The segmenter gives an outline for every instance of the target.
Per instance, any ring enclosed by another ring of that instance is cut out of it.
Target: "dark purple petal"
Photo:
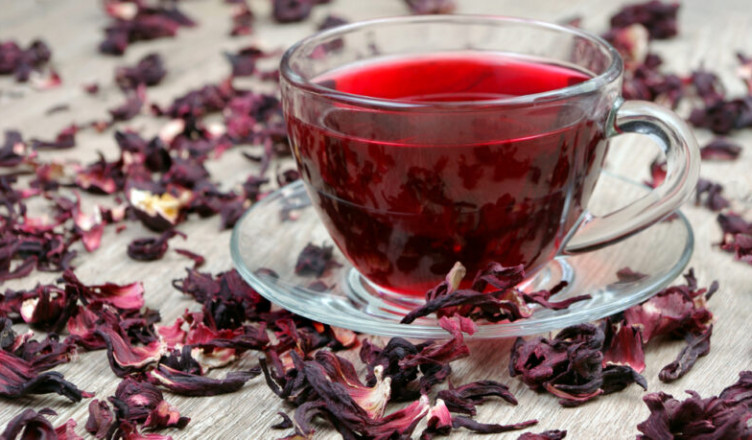
[[[156,384],[176,394],[188,396],[211,396],[230,393],[240,390],[247,381],[261,374],[261,368],[255,368],[250,370],[231,372],[226,375],[224,379],[215,379],[203,376],[183,372],[168,367],[164,365],[160,365],[154,370],[148,373],[148,377]]]
[[[60,131],[55,140],[53,141],[44,141],[36,139],[31,139],[31,145],[34,150],[54,150],[69,149],[75,147],[75,134],[77,133],[78,129],[77,125],[73,124]]]
[[[5,139],[0,149],[0,167],[14,167],[20,164],[27,156],[28,152],[27,146],[24,142],[19,132],[14,130],[5,130]]]
[[[730,203],[722,194],[724,188],[721,184],[702,178],[698,180],[696,188],[695,204],[699,206],[702,205],[713,211],[719,211],[730,206]]]
[[[301,276],[312,275],[320,278],[328,268],[339,266],[337,262],[333,260],[333,246],[327,246],[325,245],[319,246],[312,243],[308,243],[299,255],[295,267],[295,273]]]
[[[159,361],[162,354],[162,347],[159,341],[155,341],[145,346],[134,346],[118,332],[113,329],[106,326],[102,326],[98,328],[97,332],[105,341],[107,348],[107,355],[111,368],[116,375],[120,377],[124,377],[129,374],[144,371],[147,367]]]
[[[88,406],[89,414],[85,426],[86,431],[94,435],[98,439],[105,438],[113,426],[114,416],[108,404],[104,401],[93,399]]]
[[[725,138],[716,138],[700,149],[702,160],[725,161],[732,161],[738,158],[742,150],[741,145],[735,143]]]
[[[136,65],[132,67],[118,67],[115,71],[115,81],[122,90],[135,90],[139,85],[152,86],[159,84],[167,73],[162,59],[160,55],[155,53],[151,53],[140,59]]]
[[[80,401],[85,393],[80,390],[73,384],[64,380],[63,375],[57,372],[47,372],[39,374],[34,370],[30,363],[0,349],[0,397],[15,398],[28,394],[40,394],[57,393],[75,402]]]
[[[256,71],[256,63],[258,59],[268,56],[268,54],[255,46],[248,46],[241,49],[235,53],[224,53],[230,63],[232,68],[232,75],[238,77],[253,75]]]
[[[308,18],[315,3],[315,0],[273,0],[273,16],[276,21],[280,23],[289,23],[302,21]]]
[[[108,110],[111,116],[113,121],[127,121],[133,118],[139,114],[146,100],[144,87],[139,85],[136,89],[128,91],[126,95],[126,101],[122,104]]]
[[[51,440],[57,440],[58,436],[53,426],[44,416],[57,415],[52,409],[43,409],[38,413],[32,409],[26,409],[20,414],[12,419],[8,424],[5,430],[0,434],[0,438],[4,440],[15,440],[20,434],[20,439]]]
[[[317,27],[318,30],[323,30],[332,28],[343,25],[349,23],[349,21],[341,17],[334,15],[329,14],[324,19]]]
[[[659,374],[660,380],[667,383],[678,379],[685,375],[694,365],[698,358],[707,355],[710,350],[710,338],[712,334],[712,325],[700,334],[688,334],[685,338],[687,344],[682,350],[674,361],[662,368]]]
[[[111,23],[105,30],[105,40],[100,43],[99,48],[100,52],[113,55],[122,55],[130,43],[143,40],[152,40],[176,35],[178,28],[182,26],[190,27],[196,23],[184,14],[173,5],[165,7],[159,6],[149,6],[141,2],[135,3],[125,2],[121,3],[115,2],[107,3],[105,7],[106,11],[113,19]]]
[[[642,328],[638,325],[628,325],[624,322],[620,322],[612,326],[616,329],[610,329],[610,341],[604,350],[603,364],[605,366],[610,364],[615,365],[625,365],[629,366],[638,372],[642,372],[645,367],[645,357],[643,349]],[[612,325],[607,321],[607,325]]]
[[[405,0],[410,10],[413,14],[448,14],[454,12],[456,8],[455,0]]]
[[[75,432],[75,427],[77,426],[77,422],[73,419],[70,419],[62,425],[55,428],[55,432],[57,436],[57,440],[85,440],[80,436]]]
[[[462,416],[453,417],[453,428],[457,429],[461,427],[475,432],[484,434],[491,433],[502,433],[517,430],[524,429],[537,424],[539,422],[535,419],[509,425],[489,424],[482,423]]]
[[[625,7],[611,18],[610,23],[612,27],[625,27],[637,23],[643,25],[649,30],[651,38],[658,39],[664,39],[672,37],[678,33],[677,24],[677,14],[680,4],[678,3],[664,3],[658,0],[653,0],[645,3],[633,4]]]
[[[175,252],[186,257],[190,259],[194,262],[193,269],[196,269],[204,265],[205,261],[206,261],[204,257],[198,254],[186,249],[175,249]]]
[[[230,33],[231,36],[239,36],[252,34],[252,25],[254,18],[254,14],[245,0],[240,1],[236,2],[237,4],[233,6],[232,21],[232,27]]]
[[[40,40],[36,40],[29,44],[28,49],[23,49],[14,41],[0,41],[0,75],[14,75],[17,82],[25,82],[29,80],[32,72],[41,72],[46,66],[51,57],[51,51],[47,44]]]
[[[168,248],[168,241],[175,236],[179,235],[185,238],[185,235],[178,231],[171,229],[164,232],[157,238],[143,238],[134,240],[127,246],[127,253],[130,258],[139,261],[153,261],[161,259],[165,254]]]
[[[687,391],[689,397],[683,401],[679,401],[672,396],[662,392],[648,394],[643,398],[650,411],[649,417],[637,426],[642,435],[638,435],[638,440],[660,440],[678,438],[739,439],[752,438],[752,429],[747,423],[752,415],[746,399],[735,399],[734,397],[739,391],[749,396],[749,372],[740,372],[740,380],[716,397],[702,398],[695,391]]]
[[[561,440],[566,437],[567,431],[565,430],[550,430],[539,433],[524,433],[517,438],[517,440]]]
[[[449,389],[439,391],[437,397],[443,400],[450,411],[463,413],[474,416],[476,412],[475,406],[484,402],[486,397],[492,396],[496,396],[516,406],[517,401],[506,385],[490,380],[484,380],[467,384],[456,388],[452,387]]]
[[[291,418],[285,413],[280,411],[280,412],[276,413],[282,418],[282,421],[271,426],[272,429],[288,429],[292,427],[293,427],[293,422]]]
[[[602,369],[602,382],[601,389],[603,390],[603,394],[608,394],[620,391],[624,389],[631,384],[635,383],[645,390],[647,389],[647,383],[644,377],[641,375],[630,366],[626,365],[608,365]]]

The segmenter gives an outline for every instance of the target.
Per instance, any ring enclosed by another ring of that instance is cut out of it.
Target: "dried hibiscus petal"
[[[143,427],[149,429],[171,427],[175,427],[181,429],[185,427],[190,420],[188,417],[181,416],[177,409],[164,400],[162,400],[149,414],[144,422]]]
[[[536,391],[547,391],[559,397],[561,405],[574,406],[586,402],[602,394],[619,390],[631,383],[636,383],[644,388],[646,384],[644,379],[629,366],[611,366],[603,367],[603,345],[606,337],[600,328],[590,323],[566,328],[561,331],[551,340],[539,337],[528,341],[518,338],[512,350],[509,367],[511,376],[521,376],[523,382]]]
[[[689,121],[697,127],[709,129],[715,133],[722,135],[727,134],[733,130],[752,126],[752,95],[730,100],[717,100],[702,107],[693,109],[689,117]]]
[[[722,245],[722,249],[728,252],[731,252],[735,254],[735,258],[741,261],[752,264],[752,235],[744,234],[735,234],[731,240]]]
[[[69,292],[50,285],[38,285],[33,291],[21,292],[23,299],[19,312],[23,321],[45,331],[60,331],[75,310],[77,296],[73,295]]]
[[[449,389],[439,391],[437,397],[442,400],[450,411],[463,413],[474,416],[476,412],[475,406],[484,402],[486,397],[492,396],[496,396],[516,406],[517,401],[506,385],[490,380],[484,380],[467,384],[456,388],[451,385]]]
[[[718,289],[718,283],[714,282],[707,288],[699,288],[692,269],[685,275],[686,285],[671,286],[661,291],[645,302],[627,309],[617,325],[624,326],[611,340],[611,345],[607,351],[605,357],[617,364],[627,364],[639,370],[644,365],[642,352],[633,329],[640,330],[639,336],[644,343],[660,335],[668,335],[674,337],[683,337],[687,344],[675,361],[665,367],[658,376],[661,380],[670,381],[682,376],[693,366],[699,356],[704,356],[709,350],[713,315],[706,307],[706,302]]]
[[[619,28],[638,23],[646,27],[649,31],[651,38],[658,39],[664,39],[672,37],[678,33],[677,24],[677,14],[680,4],[678,3],[664,3],[658,0],[654,0],[644,3],[629,5],[625,7],[612,17],[610,21],[611,26]]]
[[[730,212],[728,213],[722,213],[718,215],[717,220],[721,228],[724,235],[723,239],[721,243],[723,245],[729,243],[736,234],[752,234],[752,223],[747,221],[739,215],[735,213]]]
[[[410,10],[413,14],[448,14],[454,12],[456,8],[455,0],[405,0]]]
[[[382,367],[384,376],[391,378],[392,401],[401,401],[416,398],[418,393],[407,386],[418,377],[418,368],[402,368],[399,363],[405,356],[419,353],[422,348],[429,344],[428,342],[416,345],[402,338],[395,337],[389,340],[383,348],[379,348],[368,341],[364,341],[359,354],[362,362],[366,363],[369,371],[368,380],[369,385],[375,384],[377,380],[375,372],[377,367]]]
[[[122,55],[131,42],[175,36],[180,26],[192,26],[196,23],[175,7],[149,6],[144,2],[110,1],[105,4],[105,10],[113,18],[113,22],[105,29],[105,40],[100,43],[99,48],[100,52],[115,55]]]
[[[155,341],[145,346],[134,346],[117,331],[106,326],[100,326],[96,332],[104,339],[107,349],[107,355],[112,370],[117,376],[122,377],[135,372],[139,372],[151,364],[158,362],[163,353],[163,346],[159,341]]]
[[[318,30],[323,30],[332,28],[343,25],[349,23],[347,19],[334,15],[328,14],[324,19],[317,27]]]
[[[704,104],[708,106],[723,100],[725,96],[725,90],[719,77],[714,73],[701,68],[701,69],[692,72],[689,79],[697,96],[701,98]]]
[[[157,188],[147,189],[142,189],[132,185],[127,191],[127,196],[129,204],[134,208],[136,214],[141,220],[146,227],[157,232],[162,232],[167,230],[178,223],[182,217],[181,209],[188,204],[189,193],[185,192],[175,195],[169,192],[158,192]]]
[[[273,16],[276,21],[280,23],[287,23],[303,21],[309,16],[315,3],[315,0],[273,0]]]
[[[168,240],[178,235],[185,237],[184,233],[171,229],[164,232],[157,238],[147,238],[135,239],[128,245],[127,252],[128,256],[133,259],[139,261],[153,261],[161,259],[168,249]]]
[[[628,365],[640,374],[645,368],[645,357],[643,349],[642,331],[640,326],[636,325],[629,325],[621,321],[613,323],[608,318],[605,324],[606,326],[607,340],[604,345],[605,349],[604,351],[603,362],[604,367],[608,365]]]
[[[26,143],[24,143],[20,133],[18,131],[10,130],[5,130],[5,139],[0,149],[0,167],[14,167],[22,163],[27,156],[28,152]]]
[[[664,382],[671,382],[685,375],[692,367],[699,357],[707,355],[710,350],[710,337],[712,334],[712,325],[700,334],[689,334],[685,336],[687,344],[678,355],[676,360],[665,366],[659,373],[659,378]]]
[[[370,418],[375,419],[383,416],[391,391],[391,378],[383,378],[383,367],[377,366],[373,372],[377,382],[372,386],[365,386],[358,377],[354,367],[350,362],[328,351],[324,350],[316,353],[315,361],[323,367],[331,381],[341,384],[356,404],[366,412]]]
[[[430,408],[426,417],[427,421],[427,425],[421,434],[420,440],[433,440],[434,436],[446,436],[450,434],[452,429],[452,418],[448,408],[442,399],[439,397],[436,401],[435,405]]]
[[[720,184],[706,179],[700,178],[698,181],[696,188],[695,204],[699,206],[703,205],[712,211],[720,211],[730,206],[730,203],[722,194],[724,187]]]
[[[469,355],[469,349],[465,344],[461,326],[462,320],[454,320],[443,316],[439,321],[439,325],[445,330],[451,334],[452,338],[443,344],[431,344],[424,346],[418,353],[406,355],[399,363],[400,367],[405,368],[413,367],[425,364],[447,364],[452,361]]]
[[[68,338],[88,350],[95,350],[102,349],[106,347],[104,340],[100,336],[96,334],[96,326],[100,318],[100,316],[88,307],[79,306],[76,313],[67,321],[67,329],[71,336]]]
[[[84,395],[89,395],[80,390],[73,384],[63,379],[63,375],[57,372],[51,372],[37,373],[33,368],[31,363],[4,351],[0,349],[0,397],[15,398],[28,394],[38,394],[57,393],[75,402],[80,401]]]
[[[175,249],[175,252],[188,258],[192,260],[194,263],[193,269],[196,269],[204,265],[205,261],[206,261],[204,257],[196,253],[186,249]]]
[[[143,296],[144,290],[142,282],[136,282],[124,285],[109,283],[88,286],[83,284],[75,275],[73,271],[68,270],[63,273],[63,279],[66,284],[66,292],[73,292],[85,303],[104,303],[109,304],[121,310],[137,310],[144,306],[144,302]]]
[[[107,162],[104,157],[100,155],[100,159],[77,173],[75,180],[76,185],[80,188],[93,193],[100,194],[112,194],[121,189],[122,189],[124,175],[120,169],[120,164],[116,162]]]
[[[20,439],[58,440],[58,436],[54,428],[45,416],[53,416],[57,413],[49,408],[45,408],[37,412],[32,409],[27,409],[12,419],[8,424],[5,430],[0,434],[0,438],[4,440],[14,440],[20,435]]]
[[[57,440],[83,440],[83,437],[79,436],[75,431],[75,427],[77,426],[77,421],[70,419],[62,425],[55,428],[55,432],[57,436]]]
[[[471,324],[464,324],[469,334],[474,331],[472,321],[483,320],[490,322],[513,321],[531,316],[534,310],[529,305],[534,303],[553,310],[566,308],[573,303],[589,299],[591,295],[580,295],[556,302],[550,301],[551,297],[565,287],[567,283],[561,283],[550,290],[543,290],[535,292],[525,292],[515,287],[525,278],[523,266],[504,267],[494,262],[477,274],[470,288],[460,288],[466,269],[457,262],[441,283],[426,293],[426,303],[411,311],[402,319],[401,323],[410,323],[420,317],[435,313],[437,317],[456,316]]]
[[[237,2],[233,7],[232,18],[232,27],[230,33],[231,36],[237,36],[248,35],[252,33],[252,25],[254,18],[254,14],[245,0]]]
[[[741,153],[742,147],[739,145],[725,138],[715,138],[709,143],[701,148],[701,156],[703,160],[726,161],[732,161],[737,159]]]
[[[104,224],[100,209],[95,209],[92,214],[85,214],[82,210],[80,197],[76,193],[76,203],[71,212],[75,227],[75,232],[80,234],[84,247],[89,253],[99,248],[104,230]]]
[[[27,49],[23,49],[14,41],[0,41],[0,75],[6,75],[13,74],[17,82],[24,82],[28,80],[33,72],[40,72],[51,58],[51,51],[48,45],[41,40],[34,40]]]
[[[636,427],[642,434],[636,437],[640,440],[652,440],[676,438],[680,437],[687,438],[745,439],[752,438],[752,428],[747,424],[752,415],[749,398],[752,382],[752,372],[742,371],[738,382],[724,389],[720,395],[702,399],[697,392],[687,391],[689,397],[681,402],[668,394],[661,392],[648,394],[643,399],[650,411],[650,416]]]
[[[698,288],[693,272],[691,269],[685,276],[687,283],[683,285],[671,286],[659,292],[654,296],[642,304],[627,309],[624,313],[626,324],[639,326],[642,330],[642,339],[646,343],[656,336],[663,335],[675,335],[681,337],[687,333],[702,332],[707,329],[712,319],[712,314],[706,307],[706,295],[711,294],[718,288],[715,282],[708,288]]]
[[[375,424],[366,428],[367,434],[376,438],[409,438],[419,422],[427,415],[430,408],[428,396],[422,394],[421,397],[403,409],[393,412],[381,418],[377,419]]]
[[[469,430],[480,433],[502,433],[517,430],[524,429],[537,424],[539,421],[534,419],[523,422],[507,425],[481,423],[466,417],[458,416],[453,418],[452,426],[456,429],[462,427]]]
[[[113,427],[114,415],[108,404],[104,401],[95,399],[90,402],[88,409],[89,411],[89,415],[85,425],[86,431],[94,435],[98,439],[104,438]]]
[[[236,77],[248,76],[253,75],[256,71],[256,63],[258,59],[268,56],[268,54],[255,46],[250,46],[239,49],[236,53],[224,53],[230,63],[232,68],[232,75]]]
[[[152,86],[160,83],[167,73],[161,55],[154,53],[150,53],[140,59],[136,65],[132,67],[118,67],[115,71],[115,81],[122,90],[135,90],[139,85]]]
[[[23,344],[14,351],[14,354],[29,362],[33,370],[38,372],[50,369],[60,364],[66,363],[76,356],[76,348],[74,343],[66,339],[64,342],[60,342],[59,336],[54,333],[50,333],[44,339],[40,341],[33,339],[26,340]]]
[[[566,437],[567,431],[565,430],[550,430],[539,433],[525,433],[519,436],[517,440],[561,440]]]
[[[646,28],[638,23],[620,28],[613,28],[604,34],[603,38],[610,42],[623,58],[625,63],[626,71],[631,73],[644,64],[648,55],[649,43],[649,34]],[[627,97],[631,98],[637,96],[644,97],[648,97],[649,91],[642,93],[633,89],[637,85],[645,87],[643,83],[630,84],[633,80],[627,74],[627,82],[624,86]]]
[[[126,99],[124,103],[108,110],[111,116],[113,121],[127,121],[133,118],[139,114],[146,100],[145,86],[139,85],[133,90],[129,90],[126,94]]]
[[[333,259],[333,246],[325,246],[327,245],[318,246],[312,243],[308,243],[299,255],[295,267],[295,274],[303,276],[308,275],[312,275],[320,278],[328,268],[338,265]]]
[[[31,141],[32,148],[36,150],[58,150],[71,148],[75,146],[75,135],[78,130],[78,125],[73,124],[61,130],[54,141],[45,141],[33,139]]]
[[[211,396],[235,392],[242,388],[247,381],[257,376],[261,373],[261,368],[256,368],[243,371],[229,372],[224,379],[215,379],[190,373],[186,373],[163,365],[160,365],[155,369],[146,374],[153,383],[157,384],[176,394],[191,396]]]
[[[178,410],[164,400],[162,392],[151,383],[130,378],[126,378],[119,385],[114,396],[109,398],[115,410],[120,429],[122,429],[122,422],[134,423],[142,423],[144,428],[160,428],[171,427],[184,428],[191,418],[180,416]]]
[[[276,413],[282,418],[282,421],[278,423],[271,426],[272,429],[286,429],[290,428],[294,426],[293,423],[292,419],[285,413],[280,411],[280,412]]]

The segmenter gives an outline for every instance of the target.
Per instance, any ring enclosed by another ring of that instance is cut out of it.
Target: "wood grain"
[[[114,66],[132,63],[153,50],[165,56],[169,74],[164,84],[149,90],[149,99],[162,105],[191,88],[218,81],[230,72],[222,53],[254,42],[268,49],[282,49],[311,32],[326,14],[332,11],[351,20],[406,14],[402,0],[335,0],[314,10],[313,19],[301,24],[278,26],[269,20],[269,0],[250,1],[257,18],[253,35],[236,39],[228,37],[231,9],[219,0],[185,0],[184,10],[201,22],[197,28],[181,30],[177,38],[133,45],[122,58],[100,56],[96,48],[107,20],[97,0],[0,0],[0,40],[14,38],[24,43],[41,36],[52,46],[55,66],[65,81],[61,88],[39,92],[0,77],[0,132],[15,127],[27,137],[51,138],[66,124],[98,118],[122,99],[112,80]],[[663,391],[679,397],[689,388],[707,397],[736,381],[738,372],[752,367],[752,344],[749,315],[752,305],[752,266],[737,262],[716,247],[721,235],[713,213],[689,204],[683,209],[693,226],[698,242],[691,263],[702,285],[718,279],[722,288],[710,302],[716,317],[711,354],[700,360],[688,376],[672,384],[663,384],[657,378],[660,368],[674,359],[682,344],[662,342],[648,345],[646,375],[650,391]],[[574,409],[561,408],[552,396],[536,394],[506,373],[511,340],[470,343],[472,356],[456,364],[452,378],[455,383],[491,378],[507,383],[521,403],[515,407],[493,401],[481,407],[477,419],[484,422],[511,423],[534,418],[541,422],[534,430],[566,429],[572,439],[635,438],[637,424],[649,415],[642,399],[644,392],[635,386]],[[654,49],[665,57],[666,69],[685,74],[703,64],[720,73],[730,92],[740,94],[745,90],[735,76],[735,50],[752,54],[752,13],[747,0],[704,1],[684,0],[680,16],[680,36],[674,40],[654,43]],[[170,251],[160,262],[145,264],[128,259],[124,250],[131,239],[151,235],[138,224],[132,223],[119,235],[107,229],[102,248],[91,254],[82,253],[76,261],[78,275],[85,283],[143,281],[148,306],[160,310],[166,323],[197,305],[174,290],[169,281],[183,276],[190,261]],[[276,412],[288,410],[257,377],[237,393],[213,398],[186,398],[167,394],[167,399],[193,420],[184,431],[166,431],[177,439],[233,438],[268,439],[284,436],[268,427],[279,420]],[[584,28],[597,32],[602,31],[619,4],[594,0],[458,0],[461,12],[521,16],[557,22],[581,14]],[[732,137],[746,147],[739,161],[732,163],[704,163],[702,176],[724,183],[737,211],[750,214],[752,179],[752,131],[746,129]],[[217,272],[231,268],[228,231],[220,232],[218,218],[193,220],[180,227],[189,237],[179,245],[207,256],[206,271]],[[59,368],[67,379],[102,398],[113,394],[119,380],[110,371],[104,352],[82,354],[77,360]],[[53,408],[60,414],[52,423],[59,424],[71,417],[78,421],[80,435],[87,417],[87,401],[71,405],[55,394],[0,402],[0,427],[25,408]],[[656,153],[643,138],[629,136],[615,142],[608,159],[609,165],[638,178],[647,177],[647,165]],[[85,132],[78,136],[78,146],[70,151],[41,154],[44,159],[55,157],[91,162],[99,151],[111,159],[117,152],[111,133],[99,134]],[[241,183],[253,168],[236,149],[209,165],[212,174],[220,177],[225,188]],[[148,135],[154,134],[162,122],[148,117],[139,117],[121,127],[132,127]],[[37,274],[25,279],[6,283],[2,288],[30,288],[38,282],[52,282],[56,274]],[[81,84],[98,81],[104,89],[97,97],[84,94]],[[68,104],[71,110],[45,115],[46,110],[58,104]],[[86,196],[86,203],[113,203],[108,197]],[[463,431],[454,432],[452,439],[481,438]],[[708,132],[696,130],[701,144],[712,138]],[[316,438],[338,438],[323,427]],[[246,356],[240,366],[255,365],[255,355]],[[517,438],[513,433],[487,438]]]

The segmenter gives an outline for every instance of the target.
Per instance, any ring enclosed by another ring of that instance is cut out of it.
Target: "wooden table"
[[[133,45],[122,58],[101,56],[96,49],[107,20],[97,0],[0,0],[0,40],[13,38],[25,44],[35,37],[42,37],[52,46],[54,63],[65,82],[60,88],[39,92],[0,77],[0,131],[16,127],[28,137],[51,138],[68,123],[100,118],[106,110],[123,99],[113,82],[113,67],[132,63],[153,50],[165,56],[168,72],[167,81],[147,91],[150,101],[164,104],[190,89],[225,78],[230,69],[222,54],[254,42],[268,49],[282,49],[311,32],[327,13],[332,12],[352,20],[404,14],[408,11],[401,0],[335,0],[314,10],[313,19],[300,24],[281,26],[270,21],[270,1],[251,0],[256,19],[252,36],[232,39],[226,35],[230,25],[230,7],[219,0],[189,0],[181,3],[186,13],[200,21],[198,28],[180,30],[178,37]],[[752,341],[749,337],[749,312],[752,308],[752,266],[735,261],[716,247],[721,235],[713,212],[687,204],[683,210],[691,222],[698,240],[691,264],[703,286],[717,279],[722,287],[709,304],[716,317],[711,354],[700,360],[686,377],[670,385],[658,381],[658,370],[676,356],[682,343],[661,342],[648,344],[646,355],[649,391],[663,391],[683,398],[683,390],[692,389],[710,397],[737,380],[738,372],[752,367]],[[455,364],[454,376],[456,383],[491,378],[508,384],[521,403],[516,408],[496,401],[481,406],[476,420],[509,424],[533,418],[541,420],[534,432],[550,429],[567,429],[569,438],[634,438],[637,424],[647,418],[649,412],[642,401],[643,391],[635,386],[571,410],[560,407],[552,396],[536,394],[506,372],[511,340],[470,343],[472,356]],[[673,40],[655,42],[653,48],[664,57],[666,70],[685,74],[703,64],[720,73],[732,96],[745,93],[735,74],[737,49],[752,55],[752,11],[747,0],[702,1],[684,0],[680,14],[680,35]],[[184,276],[188,260],[170,251],[160,262],[145,264],[128,259],[124,249],[133,238],[150,235],[139,223],[130,223],[120,235],[108,228],[100,249],[90,255],[83,252],[76,260],[77,274],[86,283],[143,281],[147,306],[160,309],[165,323],[170,323],[187,308],[197,309],[197,304],[172,288],[170,281]],[[213,398],[186,398],[167,394],[167,399],[193,420],[184,431],[166,431],[176,438],[277,438],[283,434],[268,427],[279,420],[277,411],[288,409],[269,391],[261,377],[250,381],[240,392]],[[458,0],[460,12],[511,15],[559,22],[581,14],[586,29],[601,33],[618,4],[594,0],[493,0]],[[746,147],[740,160],[732,163],[704,163],[702,176],[723,183],[737,211],[749,212],[752,183],[752,129],[736,133],[732,138]],[[215,273],[232,268],[228,248],[230,231],[219,232],[218,217],[205,220],[192,220],[180,227],[189,237],[179,245],[207,256],[205,271]],[[119,381],[111,372],[103,351],[83,354],[76,360],[59,368],[67,379],[102,398],[113,394]],[[71,417],[79,423],[78,433],[84,434],[88,401],[72,405],[56,394],[0,402],[0,427],[25,408],[54,408],[60,415],[52,421],[57,425]],[[633,176],[647,177],[647,165],[656,153],[641,138],[629,137],[614,142],[608,164]],[[111,131],[100,135],[89,131],[79,134],[75,149],[41,155],[91,162],[98,150],[111,158],[117,153]],[[252,168],[236,148],[207,166],[228,188],[243,181]],[[120,127],[132,127],[151,137],[164,121],[142,115]],[[31,277],[4,284],[4,288],[29,288],[38,282],[51,282],[58,275],[36,273]],[[80,85],[94,81],[101,83],[103,91],[97,96],[85,95]],[[110,198],[85,196],[85,203],[112,203]],[[695,130],[701,145],[712,139],[710,132]],[[46,115],[47,109],[62,103],[71,109]],[[480,438],[460,429],[451,438]],[[247,366],[255,364],[256,354],[250,354],[240,364]],[[336,438],[323,429],[316,438]],[[513,432],[497,438],[517,438]]]

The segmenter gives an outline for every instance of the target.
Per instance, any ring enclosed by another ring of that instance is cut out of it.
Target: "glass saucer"
[[[297,257],[308,243],[333,245],[324,226],[320,222],[301,182],[295,182],[271,194],[253,206],[236,224],[231,239],[231,252],[234,265],[243,278],[262,295],[274,303],[288,310],[316,321],[369,334],[424,339],[441,339],[449,336],[433,318],[422,318],[409,325],[400,324],[400,320],[414,305],[414,300],[401,304],[386,300],[374,292],[373,288],[350,264],[334,245],[334,259],[339,265],[328,269],[321,278],[295,275]],[[682,213],[677,211],[675,215],[623,241],[599,250],[572,256],[559,256],[538,273],[525,288],[533,289],[550,288],[564,278],[570,284],[552,299],[559,300],[582,294],[591,294],[592,298],[559,311],[537,308],[531,317],[513,322],[481,323],[472,338],[499,338],[537,334],[599,319],[621,311],[647,299],[674,280],[685,268],[692,254],[694,239],[691,227]],[[597,214],[609,212],[648,192],[644,186],[611,173],[603,172],[589,206]],[[640,279],[619,280],[615,274],[624,267],[646,275]]]

